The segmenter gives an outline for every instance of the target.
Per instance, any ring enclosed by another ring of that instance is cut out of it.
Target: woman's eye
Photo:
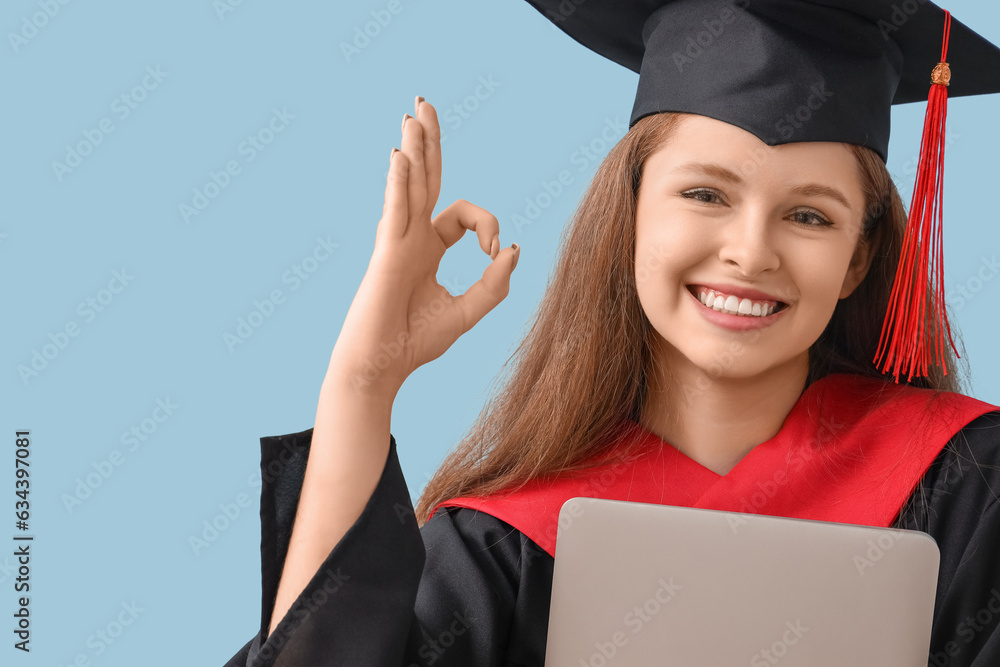
[[[809,227],[822,227],[831,226],[834,224],[818,212],[811,210],[794,211],[791,216],[796,223]],[[723,203],[718,192],[710,189],[695,189],[680,193],[682,197],[709,204]]]
[[[681,193],[683,197],[706,203],[714,203],[719,198],[717,192],[710,190],[700,189],[698,190],[691,190]]]
[[[799,218],[795,221],[806,226],[831,226],[834,224],[821,215],[814,211],[805,210],[803,211],[798,211],[793,213],[792,216]]]

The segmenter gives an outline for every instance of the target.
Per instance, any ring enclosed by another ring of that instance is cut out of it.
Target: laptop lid
[[[886,667],[927,665],[940,554],[935,540],[923,532],[673,506],[573,497],[562,506],[559,518],[545,665],[549,667],[640,667],[684,665],[812,666],[875,665]]]

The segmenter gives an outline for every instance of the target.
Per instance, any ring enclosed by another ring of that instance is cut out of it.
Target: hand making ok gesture
[[[498,219],[485,210],[460,198],[431,219],[441,185],[440,129],[435,108],[418,96],[415,102],[416,117],[403,116],[401,150],[392,149],[382,217],[377,226],[375,247],[368,268],[349,310],[334,349],[328,373],[358,389],[383,393],[392,399],[405,379],[418,367],[438,357],[507,295],[510,277],[520,253],[516,245],[500,249]],[[467,229],[476,233],[480,248],[492,258],[483,276],[462,295],[453,296],[437,282],[436,273],[445,251],[461,238]]]

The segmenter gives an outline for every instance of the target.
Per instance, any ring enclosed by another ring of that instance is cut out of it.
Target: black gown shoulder
[[[259,632],[225,665],[231,667],[350,665],[377,667],[539,667],[543,666],[554,559],[526,536],[496,517],[468,508],[443,508],[419,529],[392,439],[384,471],[362,514],[333,550],[270,636],[267,631],[301,489],[312,429],[293,434],[261,438],[261,513],[262,614]],[[1000,665],[1000,440],[1000,411],[973,420],[944,447],[897,516],[894,527],[925,531],[937,541],[941,556],[929,665],[984,667]]]
[[[932,464],[896,518],[894,527],[923,531],[935,538],[941,553],[941,557],[934,613],[929,664],[952,667],[1000,665],[1000,503],[1000,412],[990,412],[971,422],[953,437]]]

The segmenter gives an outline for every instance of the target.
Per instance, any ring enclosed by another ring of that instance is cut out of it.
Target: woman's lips
[[[756,301],[755,305],[761,307],[761,312],[765,304],[773,305],[774,311],[766,315],[753,315],[751,306],[751,314],[733,314],[714,309],[702,302],[698,295],[699,291],[704,292],[715,292],[701,285],[689,285],[687,290],[699,311],[709,322],[730,330],[743,331],[763,328],[769,326],[778,320],[788,308],[788,305],[778,301]],[[732,295],[724,295],[731,305],[736,296]]]
[[[688,285],[688,288],[696,290],[700,288],[706,288],[713,291],[727,295],[733,295],[740,299],[747,298],[758,301],[774,301],[778,303],[784,303],[775,296],[766,292],[736,285],[719,283],[697,283]]]
[[[717,311],[726,312],[730,314],[748,316],[766,316],[781,309],[785,304],[777,300],[769,298],[769,295],[753,290],[737,289],[733,291],[720,290],[703,285],[689,285],[688,288],[704,305]]]

